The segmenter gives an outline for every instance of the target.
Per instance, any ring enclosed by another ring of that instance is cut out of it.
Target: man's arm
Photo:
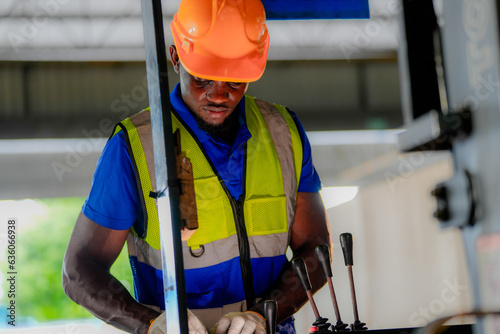
[[[299,192],[297,195],[295,216],[292,228],[290,246],[293,252],[293,256],[303,258],[306,264],[310,278],[313,294],[327,282],[315,253],[315,249],[317,245],[324,244],[328,244],[331,250],[331,241],[329,227],[325,209],[321,197],[319,193],[313,193]],[[276,301],[278,306],[277,321],[280,323],[287,319],[299,310],[308,300],[306,293],[303,290],[296,276],[290,263],[287,263],[284,268],[280,277],[271,289],[268,295],[263,298],[263,300],[272,299]],[[251,309],[263,315],[263,303],[259,303]]]
[[[110,268],[118,256],[127,238],[128,230],[113,230],[101,226],[80,213],[76,223],[67,248],[63,263],[62,278],[65,293],[74,301],[84,307],[94,315],[107,323],[130,333],[147,333],[151,321],[161,314],[139,303],[129,294],[127,290],[115,277],[110,274]]]

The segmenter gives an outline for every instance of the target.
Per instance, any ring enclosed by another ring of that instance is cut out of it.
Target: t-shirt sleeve
[[[303,156],[302,169],[298,187],[298,192],[313,192],[315,193],[321,191],[321,182],[318,174],[313,164],[312,157],[312,152],[310,144],[305,131],[303,127],[296,114],[292,111],[288,110],[295,122],[301,138],[303,146]]]
[[[140,203],[137,182],[135,178],[134,168],[128,152],[126,141],[123,133],[120,132],[108,141],[98,161],[95,173],[93,178],[91,190],[81,210],[85,216],[104,227],[117,230],[125,230],[131,227],[136,220],[139,214],[142,209]]]

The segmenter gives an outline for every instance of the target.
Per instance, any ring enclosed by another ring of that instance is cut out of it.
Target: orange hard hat
[[[250,82],[258,80],[263,74],[266,64],[269,45],[269,37],[266,22],[265,10],[260,0],[182,0],[178,10],[170,24],[173,37],[181,63],[191,75],[210,80],[237,82]]]

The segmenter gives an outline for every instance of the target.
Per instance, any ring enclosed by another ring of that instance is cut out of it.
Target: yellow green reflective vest
[[[239,200],[232,198],[202,146],[178,114],[172,111],[172,130],[181,129],[181,149],[192,162],[199,223],[199,228],[189,240],[183,242],[183,253],[188,307],[209,327],[225,313],[246,310],[248,294],[253,293],[257,300],[278,278],[282,268],[286,262],[286,252],[290,239],[290,232],[294,217],[295,203],[302,164],[302,142],[295,123],[286,108],[245,96],[245,119],[251,138],[246,142],[243,194]],[[159,222],[155,199],[149,195],[157,191],[156,186],[149,110],[145,110],[117,124],[115,132],[124,131],[133,163],[144,214],[134,225],[128,237],[128,248],[134,276],[134,287],[138,301],[153,306],[163,306],[163,287],[161,269]],[[156,279],[144,278],[155,274]]]

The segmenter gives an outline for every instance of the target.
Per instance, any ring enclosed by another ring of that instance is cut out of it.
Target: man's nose
[[[229,97],[228,87],[226,82],[218,81],[212,81],[212,82],[208,89],[207,94],[207,99],[212,102],[217,103],[222,103],[228,101]]]

